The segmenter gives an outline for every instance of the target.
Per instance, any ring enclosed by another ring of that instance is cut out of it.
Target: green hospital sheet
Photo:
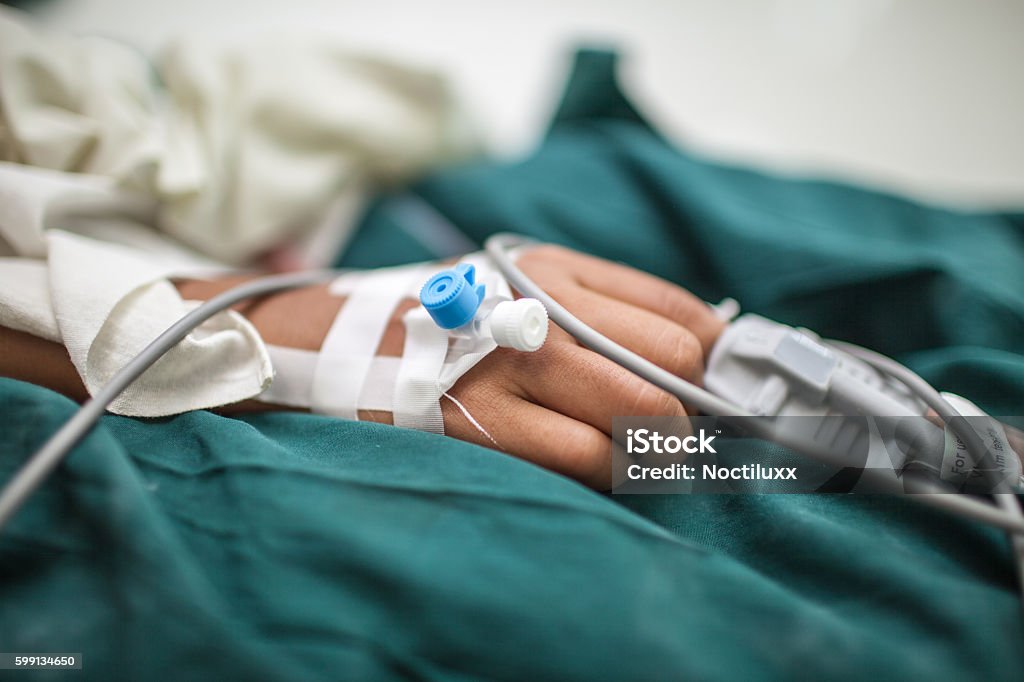
[[[500,453],[444,438],[390,427],[298,414],[258,414],[235,419],[199,411],[168,419],[105,419],[0,537],[0,652],[83,652],[83,671],[51,679],[506,679],[510,680],[737,679],[917,679],[1014,680],[1024,678],[1024,624],[1005,536],[897,498],[778,495],[607,496]],[[1024,414],[1024,220],[1013,214],[951,212],[860,188],[770,175],[719,165],[675,149],[647,124],[616,85],[613,54],[582,52],[549,132],[531,157],[511,163],[480,162],[439,172],[405,191],[432,207],[476,243],[497,231],[516,231],[620,260],[681,283],[709,301],[733,295],[745,309],[890,353],[943,389],[962,393],[996,415]],[[0,475],[4,480],[75,408],[71,401],[41,387],[0,379]],[[342,263],[369,267],[429,258],[432,250],[413,238],[389,195],[370,208]],[[785,457],[771,445],[746,443],[769,457]]]

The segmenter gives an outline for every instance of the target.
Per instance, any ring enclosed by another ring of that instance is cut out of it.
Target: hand
[[[495,440],[489,440],[450,399],[441,399],[446,432],[453,437],[506,451],[599,489],[610,485],[612,416],[649,415],[683,416],[687,412],[677,399],[576,343],[569,335],[552,324],[544,347],[534,354],[498,349],[487,356],[457,382],[449,392]],[[592,327],[671,372],[699,383],[705,356],[725,326],[704,303],[681,288],[627,267],[554,246],[540,246],[520,257],[520,267],[559,302]],[[269,344],[317,351],[344,302],[322,285],[288,291],[242,304],[235,309],[246,315]],[[62,345],[0,326],[0,375],[45,385],[81,401],[88,394]],[[410,298],[397,306],[377,351],[379,355],[401,356],[404,342],[403,313],[419,303]],[[204,300],[251,278],[252,274],[209,281],[187,280],[176,283],[186,299]],[[248,400],[219,408],[230,413],[283,408],[257,400]],[[391,413],[360,411],[360,419],[391,423]]]
[[[684,416],[688,412],[674,396],[641,379],[594,352],[580,346],[572,337],[552,323],[543,349],[531,354],[499,348],[487,356],[457,382],[450,392],[494,440],[474,426],[451,400],[441,399],[447,435],[502,450],[600,489],[609,488],[611,477],[611,429],[613,416],[655,415]],[[671,372],[693,382],[701,382],[704,359],[725,325],[704,302],[677,286],[637,270],[559,247],[544,245],[525,253],[517,262],[524,272],[573,314],[608,337]]]

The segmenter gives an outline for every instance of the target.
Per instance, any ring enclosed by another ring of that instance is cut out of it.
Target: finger
[[[543,407],[586,424],[609,436],[612,434],[612,419],[616,416],[686,416],[685,409],[676,397],[642,379],[615,363],[594,352],[578,346],[562,345],[550,348],[533,379],[522,385],[525,397]]]
[[[584,322],[621,345],[644,357],[664,369],[693,383],[698,383],[702,381],[704,349],[694,332],[658,314],[586,289],[574,283],[563,283],[552,287],[548,293]]]
[[[461,396],[448,392],[458,403],[443,397],[442,402],[446,433],[456,438],[503,451],[598,489],[607,489],[611,483],[611,441],[609,437],[593,427],[510,394],[503,394],[499,402],[482,405],[473,396]]]
[[[561,263],[578,283],[591,290],[650,311],[675,322],[691,330],[697,336],[706,355],[724,328],[726,323],[718,318],[706,303],[683,288],[657,277],[630,267],[557,246],[544,245],[524,254],[523,259],[534,255]]]

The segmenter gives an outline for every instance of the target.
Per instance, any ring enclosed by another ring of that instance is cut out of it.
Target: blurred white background
[[[405,58],[449,73],[494,152],[508,156],[529,153],[547,121],[566,73],[573,44],[617,45],[624,53],[624,83],[640,108],[674,139],[711,156],[806,174],[821,174],[887,188],[947,204],[1024,206],[1024,2],[1012,0],[705,0],[520,0],[514,3],[479,0],[55,0],[34,5],[35,14],[51,28],[116,36],[151,53],[170,37],[187,32],[231,40],[252,33],[327,34],[350,46]]]

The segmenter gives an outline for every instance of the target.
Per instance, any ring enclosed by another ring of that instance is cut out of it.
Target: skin
[[[684,416],[688,410],[673,396],[577,344],[568,334],[552,324],[544,348],[532,354],[498,348],[460,378],[450,392],[492,436],[493,442],[480,432],[449,399],[441,399],[446,435],[502,450],[602,490],[610,483],[611,424],[613,416],[653,415]],[[522,255],[518,265],[561,304],[595,329],[667,370],[692,381],[700,382],[705,358],[724,327],[707,305],[682,288],[631,268],[555,246],[541,246]],[[345,299],[330,295],[323,285],[276,294],[238,307],[270,344],[317,350]],[[0,326],[0,375],[44,385],[81,401],[87,394],[63,346]],[[396,309],[376,354],[399,356],[405,339],[401,315],[417,303],[408,299]],[[185,299],[205,300],[245,280],[241,277],[214,281],[184,281],[175,283]],[[221,408],[226,413],[285,408],[252,400]],[[390,413],[360,412],[360,419],[391,423]]]

